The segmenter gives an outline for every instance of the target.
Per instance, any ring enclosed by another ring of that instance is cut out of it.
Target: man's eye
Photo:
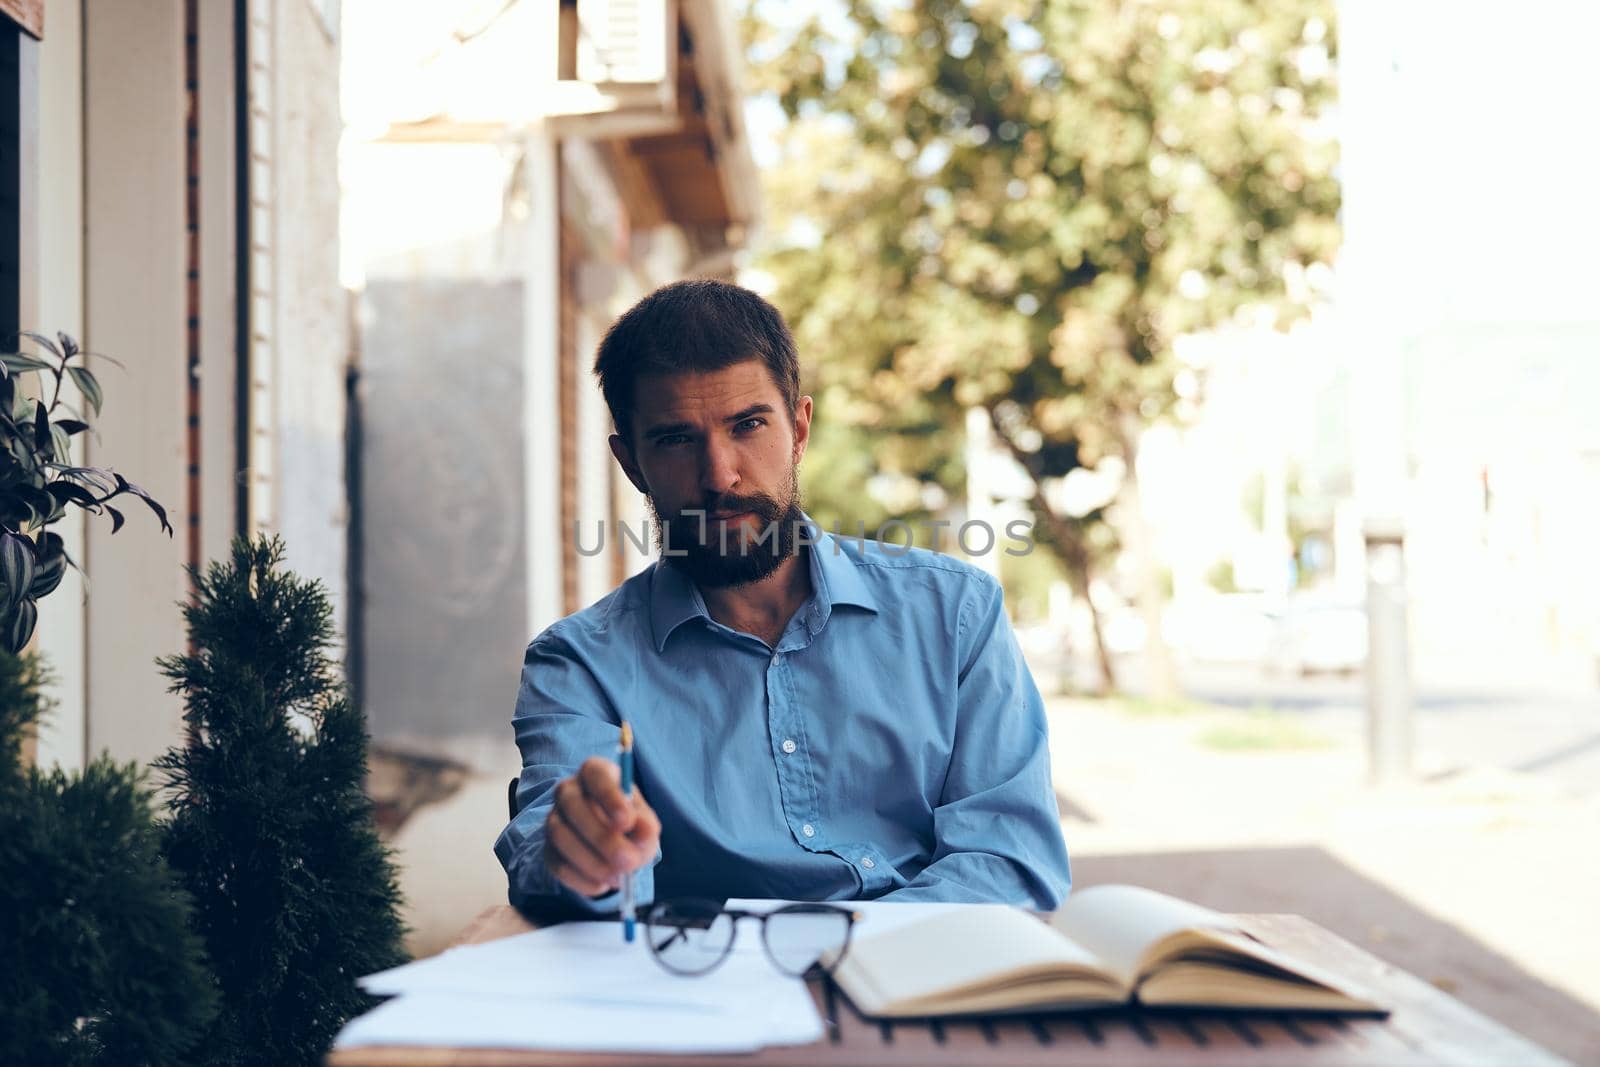
[[[680,444],[687,440],[687,435],[681,434],[663,435],[655,441],[658,446],[670,446]]]
[[[736,425],[736,429],[754,429],[765,424],[765,419],[758,417],[753,417],[744,420]]]

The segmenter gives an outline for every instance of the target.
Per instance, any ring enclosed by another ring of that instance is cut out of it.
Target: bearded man
[[[611,912],[618,906],[620,879],[632,876],[639,899],[758,897],[806,900],[988,901],[1053,910],[1069,892],[1070,872],[1053,792],[1043,705],[1004,612],[1000,586],[985,572],[945,554],[822,533],[801,508],[798,473],[809,439],[814,399],[801,394],[797,348],[779,313],[760,296],[734,285],[697,279],[657,289],[616,321],[600,346],[594,367],[614,422],[610,451],[656,515],[659,559],[591,606],[549,626],[528,645],[512,726],[523,760],[514,817],[495,842],[514,904],[526,911]],[[637,790],[623,795],[615,759],[623,720],[634,732]]]

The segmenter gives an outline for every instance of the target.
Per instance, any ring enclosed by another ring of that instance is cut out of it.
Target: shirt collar
[[[677,627],[698,616],[710,619],[709,613],[697,588],[683,571],[662,558],[654,564],[651,580],[650,609],[653,636],[658,653],[663,651],[668,638]]]
[[[835,535],[823,532],[815,521],[802,512],[802,519],[812,530],[811,545],[807,550],[816,607],[824,620],[830,615],[832,607],[841,604],[852,604],[877,613],[879,606],[860,576],[856,560],[844,551]],[[699,590],[684,572],[664,559],[658,559],[653,568],[650,586],[650,614],[653,639],[658,652],[662,652],[671,633],[684,623],[697,617],[711,618]]]
[[[852,604],[876,613],[880,608],[863,580],[856,559],[843,550],[840,538],[831,533],[822,533],[816,523],[807,516],[805,521],[813,527],[812,540],[817,543],[810,550],[813,583],[821,607],[826,611],[839,604]]]

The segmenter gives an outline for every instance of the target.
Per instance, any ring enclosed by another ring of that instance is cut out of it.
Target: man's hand
[[[654,858],[660,836],[661,824],[636,787],[630,799],[621,792],[619,767],[613,762],[595,756],[583,762],[576,774],[560,782],[555,791],[555,803],[546,821],[545,863],[556,879],[569,888],[589,896],[603,895],[619,888],[622,876],[649,864]]]

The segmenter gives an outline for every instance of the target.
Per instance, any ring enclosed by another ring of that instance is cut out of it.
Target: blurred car
[[[1368,653],[1368,620],[1364,605],[1350,602],[1292,599],[1277,618],[1263,663],[1270,673],[1308,675],[1320,673],[1355,674],[1364,669]]]
[[[1261,663],[1270,649],[1282,604],[1281,599],[1258,593],[1218,593],[1175,602],[1170,605],[1164,631],[1172,648],[1188,661],[1196,663],[1253,665]]]

